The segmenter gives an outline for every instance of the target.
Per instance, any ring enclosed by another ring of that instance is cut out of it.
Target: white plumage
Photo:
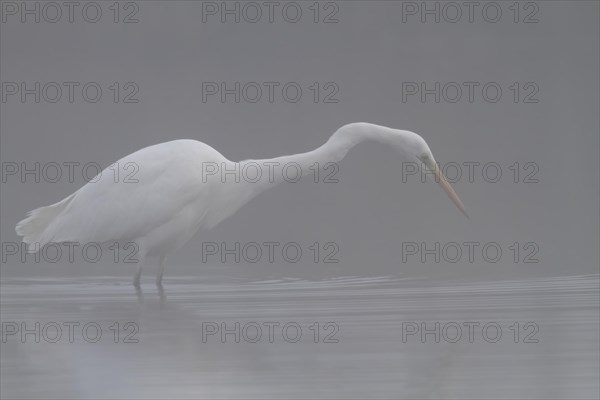
[[[305,176],[316,162],[321,165],[340,161],[353,146],[365,140],[375,140],[398,149],[410,160],[418,161],[435,172],[440,184],[464,214],[464,207],[439,170],[426,142],[418,134],[365,123],[356,123],[343,126],[322,146],[310,152],[264,160],[230,161],[209,145],[193,140],[177,140],[146,147],[123,158],[117,162],[118,167],[132,163],[138,168],[133,180],[117,179],[112,171],[105,170],[97,177],[69,196],[57,203],[31,211],[26,218],[17,224],[16,231],[33,251],[50,242],[104,243],[109,242],[135,242],[138,246],[138,269],[133,283],[139,285],[141,269],[146,256],[156,255],[160,257],[160,267],[156,283],[161,284],[165,257],[183,245],[201,228],[209,229],[234,213],[257,194],[283,181],[283,175],[275,168],[276,174],[264,174],[259,181],[236,180],[228,175],[224,177],[219,173],[206,173],[215,169],[231,171],[251,163],[261,166],[272,162],[281,166],[296,162]]]

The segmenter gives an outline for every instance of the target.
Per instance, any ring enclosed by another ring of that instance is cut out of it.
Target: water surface
[[[162,292],[149,282],[143,285],[141,294],[117,277],[83,278],[3,278],[1,292],[3,325],[14,322],[33,330],[35,324],[79,322],[70,344],[66,325],[62,330],[63,336],[54,344],[45,340],[56,336],[50,325],[38,344],[33,333],[24,338],[9,334],[2,346],[2,398],[391,398],[599,398],[599,275],[528,279],[516,281],[488,281],[407,279],[397,276],[331,278],[318,281],[287,278],[253,281],[221,276],[168,278]],[[95,344],[87,340],[96,336],[93,328],[85,338],[80,327],[92,321],[100,326],[103,334]],[[407,330],[422,323],[433,331],[422,340],[420,333],[408,335]],[[235,333],[207,335],[207,330],[221,325]],[[135,329],[124,324],[132,322],[140,329],[128,339],[137,339],[138,343],[123,343],[125,337]],[[115,322],[119,323],[119,343],[115,343]],[[472,343],[466,323],[474,323]],[[441,323],[437,344],[434,323]],[[462,336],[456,340],[456,325],[462,327]],[[482,332],[484,324],[491,324],[485,337]],[[283,325],[288,324],[287,337],[283,333]],[[503,334],[496,340],[498,325]],[[256,340],[259,325],[263,335]],[[236,323],[240,324],[236,343]],[[303,330],[298,338],[297,325]]]

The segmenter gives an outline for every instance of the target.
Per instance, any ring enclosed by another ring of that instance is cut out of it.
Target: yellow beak
[[[442,171],[438,167],[437,163],[433,162],[433,166],[429,168],[432,169],[435,175],[435,180],[443,189],[459,210],[468,218],[470,217],[466,212],[465,208],[462,202],[450,184],[447,180]]]

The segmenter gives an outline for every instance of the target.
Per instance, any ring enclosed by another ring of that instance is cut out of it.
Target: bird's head
[[[329,143],[335,143],[343,150],[337,159],[341,159],[351,147],[364,140],[373,140],[395,149],[402,154],[404,159],[415,163],[421,171],[435,178],[435,180],[442,188],[460,211],[468,218],[464,205],[438,166],[428,145],[424,139],[419,135],[410,131],[394,129],[387,127],[364,122],[356,122],[341,127],[332,137]]]
[[[387,127],[363,122],[349,124],[341,128],[336,136],[340,136],[353,145],[363,140],[375,140],[395,149],[403,155],[405,159],[415,163],[421,171],[433,177],[446,193],[460,211],[468,218],[464,205],[438,166],[428,145],[424,139],[419,135],[410,131],[394,129]]]
[[[388,134],[389,142],[408,159],[418,165],[422,172],[433,177],[446,193],[460,211],[468,218],[469,217],[462,202],[440,169],[426,141],[419,135],[410,131],[392,129],[392,133]]]

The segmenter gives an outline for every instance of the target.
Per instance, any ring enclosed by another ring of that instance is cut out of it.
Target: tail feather
[[[18,235],[23,237],[22,241],[28,245],[28,251],[38,251],[44,245],[51,241],[53,234],[48,229],[57,216],[67,207],[74,197],[76,193],[74,193],[57,203],[47,206],[38,208],[28,212],[27,217],[19,222],[16,226],[15,230]]]

